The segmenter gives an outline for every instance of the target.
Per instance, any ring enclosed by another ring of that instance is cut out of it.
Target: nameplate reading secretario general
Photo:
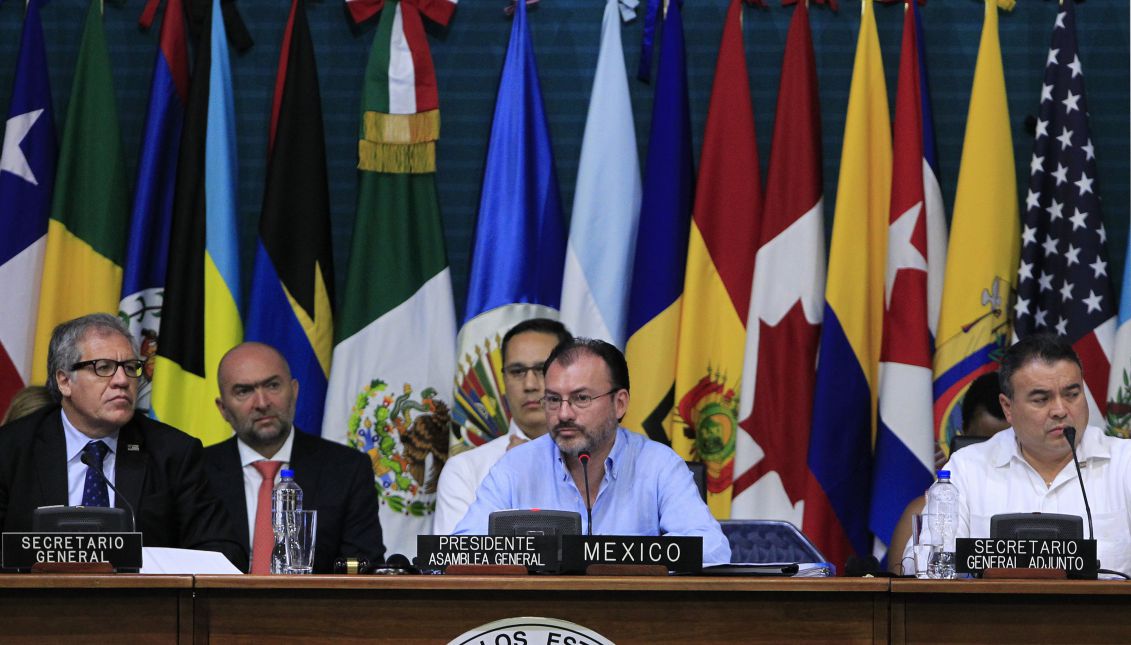
[[[80,533],[30,532],[16,533],[3,533],[2,540],[2,567],[16,569],[29,569],[38,564],[52,564],[71,563],[76,564],[107,563],[116,569],[140,569],[142,565],[142,534],[138,532],[86,532]]]
[[[1097,548],[1095,540],[1074,539],[960,538],[956,540],[956,570],[961,573],[981,573],[984,569],[993,568],[1019,569],[1036,568],[1065,570],[1072,577],[1096,577],[1097,567]]]
[[[562,564],[564,570],[583,571],[591,564],[640,565],[663,565],[672,573],[698,574],[702,568],[702,536],[593,536],[563,535],[562,539]]]
[[[417,566],[422,569],[443,570],[452,565],[518,565],[539,569],[558,564],[558,538],[553,536],[503,536],[469,535],[448,536],[420,535],[418,539],[418,549]]]

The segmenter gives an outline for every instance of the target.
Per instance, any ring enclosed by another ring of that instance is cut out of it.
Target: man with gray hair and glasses
[[[134,413],[139,379],[144,366],[128,330],[116,315],[92,314],[57,325],[49,342],[47,387],[55,404],[0,429],[0,529],[4,532],[29,532],[36,507],[57,505],[112,506],[135,509],[137,527],[146,546],[210,550],[222,553],[237,567],[246,568],[247,556],[225,511],[209,491],[202,467],[202,443],[172,427]],[[82,461],[84,456],[100,466],[105,479]],[[117,492],[106,485],[106,479],[115,484]]]

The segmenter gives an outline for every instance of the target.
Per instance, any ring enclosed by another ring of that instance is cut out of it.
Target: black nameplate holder
[[[1060,569],[1066,571],[1069,578],[1086,579],[1096,579],[1098,569],[1096,540],[1073,539],[958,538],[956,542],[956,570],[960,573],[981,574],[984,569]]]
[[[416,566],[423,571],[442,571],[451,565],[524,565],[531,571],[545,571],[556,570],[559,560],[559,541],[557,536],[527,536],[509,535],[505,536],[471,535],[444,536],[440,535],[418,535]]]
[[[685,574],[699,574],[702,569],[702,536],[617,536],[607,535],[595,536],[563,535],[562,539],[562,569],[569,571],[584,571],[590,564],[621,565],[664,565],[670,573]]]
[[[138,571],[142,565],[142,532],[11,532],[2,534],[2,567],[9,569],[29,570],[38,566],[50,565],[64,568],[68,565],[108,564],[116,571]]]

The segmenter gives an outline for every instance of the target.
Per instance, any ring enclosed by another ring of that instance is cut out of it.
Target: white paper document
[[[211,551],[158,547],[143,547],[143,560],[141,574],[243,574],[221,553]]]

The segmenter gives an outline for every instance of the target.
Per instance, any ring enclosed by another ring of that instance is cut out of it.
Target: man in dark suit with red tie
[[[239,543],[231,520],[210,493],[203,471],[201,442],[176,429],[134,412],[138,383],[144,365],[127,328],[112,314],[93,314],[60,324],[53,332],[48,351],[48,388],[56,404],[0,428],[0,529],[7,533],[31,531],[33,511],[40,506],[64,505],[133,507],[144,545],[220,551],[237,567],[246,567],[247,552]],[[106,486],[106,479],[115,484],[116,491]],[[88,466],[83,457],[101,467]]]
[[[268,573],[273,542],[270,518],[271,491],[283,468],[293,469],[295,481],[303,488],[303,509],[318,511],[314,564],[314,573],[331,573],[334,560],[341,557],[364,558],[376,563],[383,562],[384,549],[379,518],[379,507],[371,461],[366,455],[350,448],[294,429],[293,421],[299,386],[282,354],[266,344],[248,342],[231,349],[221,360],[218,371],[220,394],[215,403],[236,434],[233,438],[205,449],[206,471],[212,489],[234,520],[243,544],[249,546],[252,554],[251,573]]]

